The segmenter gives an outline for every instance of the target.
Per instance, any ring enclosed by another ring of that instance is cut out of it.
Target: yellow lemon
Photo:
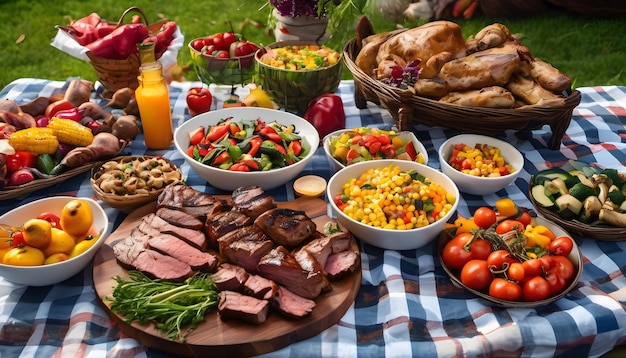
[[[30,219],[24,223],[22,230],[25,241],[27,245],[41,249],[45,247],[50,243],[52,227],[51,223],[45,220],[39,219]]]
[[[27,245],[13,248],[7,252],[4,256],[3,260],[3,264],[9,265],[20,266],[38,266],[43,264],[45,260],[45,256],[41,250]]]
[[[76,244],[70,253],[69,256],[71,258],[78,256],[86,251],[90,248],[99,240],[100,236],[101,235],[98,235],[94,236],[89,236]]]
[[[65,231],[57,228],[52,228],[51,240],[48,246],[47,246],[42,250],[46,258],[56,253],[62,253],[69,254],[75,246],[75,242],[73,237]]]
[[[45,265],[52,264],[64,261],[70,258],[69,257],[66,253],[55,253],[50,256],[46,257],[43,264]]]
[[[93,220],[93,214],[90,205],[85,201],[78,199],[74,199],[65,204],[61,212],[60,219],[61,227],[68,233],[73,236],[82,236],[86,234],[92,226]]]

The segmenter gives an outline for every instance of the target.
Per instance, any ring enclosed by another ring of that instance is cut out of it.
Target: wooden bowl
[[[111,207],[125,211],[131,210],[156,200],[158,196],[168,185],[175,185],[183,182],[182,174],[175,164],[168,159],[158,156],[120,156],[112,159],[92,169],[90,182],[96,196]],[[114,169],[125,173],[126,181],[120,179],[116,182],[109,182],[104,186],[104,176],[111,174]],[[138,184],[132,184],[139,177]]]

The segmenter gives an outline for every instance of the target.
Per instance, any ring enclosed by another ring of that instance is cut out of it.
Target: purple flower
[[[318,16],[318,0],[274,0],[269,0],[270,4],[275,7],[280,15],[285,16],[291,17],[306,16]],[[323,0],[319,0],[323,3],[326,2]]]

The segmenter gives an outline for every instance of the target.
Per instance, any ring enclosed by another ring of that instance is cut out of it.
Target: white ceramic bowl
[[[302,171],[315,153],[319,145],[319,136],[316,129],[303,118],[291,113],[278,110],[255,107],[238,107],[217,110],[204,113],[190,119],[177,128],[174,134],[174,141],[176,148],[194,170],[211,185],[222,190],[231,191],[243,186],[257,185],[266,190],[280,186],[290,181]],[[200,127],[206,127],[217,124],[219,120],[233,116],[234,121],[261,119],[266,122],[277,122],[283,125],[294,125],[297,133],[305,139],[311,147],[310,152],[300,161],[282,168],[272,169],[267,171],[245,172],[240,172],[225,170],[200,163],[186,154],[189,146],[189,134]]]
[[[340,225],[348,230],[361,240],[371,245],[386,249],[399,250],[415,249],[428,244],[442,232],[447,221],[454,215],[458,206],[459,192],[453,181],[444,174],[435,169],[412,161],[392,159],[384,159],[386,160],[366,161],[353,164],[342,169],[332,176],[327,187],[327,193],[332,211]],[[378,228],[360,223],[343,213],[332,200],[336,195],[342,192],[342,186],[351,179],[359,176],[370,168],[381,168],[388,165],[397,165],[404,171],[412,169],[444,187],[447,192],[453,195],[456,199],[450,211],[442,218],[427,226],[408,230],[393,230]]]
[[[330,148],[331,143],[332,139],[339,136],[344,133],[352,131],[354,129],[342,129],[330,133],[323,138],[323,148],[326,155],[334,164],[335,170],[339,170],[346,166],[343,163],[332,156]],[[429,160],[427,151],[423,144],[419,141],[413,132],[407,131],[399,132],[398,131],[398,135],[410,137],[413,144],[415,148],[417,153],[422,155],[424,159],[424,164],[427,165]]]
[[[111,230],[108,218],[102,207],[95,201],[89,198],[79,198],[89,204],[93,213],[93,225],[102,235],[95,244],[82,254],[68,260],[52,264],[39,266],[16,266],[0,264],[0,276],[6,280],[19,284],[34,286],[47,286],[63,281],[77,274],[87,266],[104,242]],[[78,198],[69,196],[54,196],[27,203],[0,216],[0,223],[19,227],[30,218],[34,218],[39,214],[46,211],[60,215],[62,208],[70,201]]]
[[[461,192],[477,195],[482,195],[494,193],[514,182],[523,168],[524,162],[523,156],[515,147],[508,143],[490,136],[471,134],[463,134],[448,139],[442,144],[438,150],[438,156],[442,172],[449,176],[456,184]],[[482,177],[474,176],[460,172],[447,163],[449,159],[455,144],[465,144],[473,148],[475,144],[485,144],[499,148],[502,156],[504,157],[506,163],[510,164],[514,170],[514,173],[499,177]]]

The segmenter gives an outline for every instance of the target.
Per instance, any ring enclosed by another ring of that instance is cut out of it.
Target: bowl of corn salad
[[[415,249],[430,243],[442,232],[447,221],[455,214],[458,204],[459,192],[454,182],[442,172],[417,162],[397,159],[386,159],[359,162],[345,167],[332,176],[328,183],[327,194],[333,214],[340,225],[351,232],[359,239],[374,246],[386,249],[399,250]]]
[[[456,184],[461,192],[477,195],[483,195],[495,193],[504,188],[515,181],[524,165],[524,159],[521,153],[512,145],[504,141],[490,136],[471,134],[463,134],[448,139],[440,146],[438,153],[441,171],[450,177]]]
[[[318,45],[311,42],[293,40],[276,42],[258,50],[255,55],[258,78],[258,83],[280,107],[293,112],[303,113],[311,100],[324,93],[334,93],[337,89],[341,80],[342,62],[342,54],[327,47]]]

